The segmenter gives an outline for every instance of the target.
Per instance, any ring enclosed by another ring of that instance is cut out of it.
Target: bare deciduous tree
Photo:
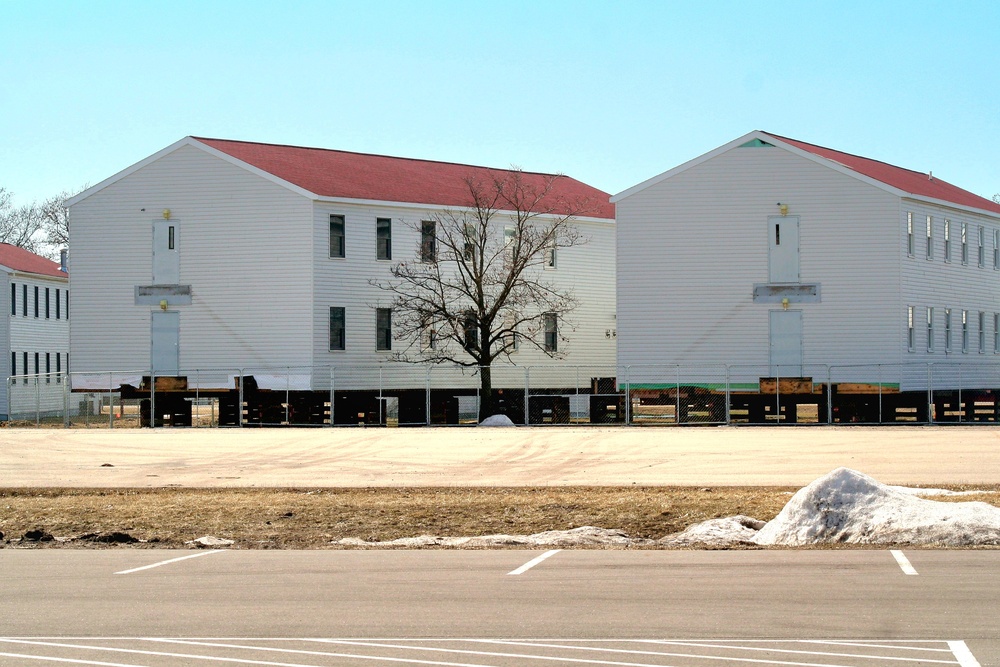
[[[18,246],[35,253],[39,252],[43,243],[42,218],[39,208],[35,203],[18,207],[13,206],[11,193],[4,188],[0,187],[0,242],[7,243]]]
[[[45,200],[39,208],[41,214],[43,218],[43,226],[47,243],[55,248],[67,248],[69,243],[69,214],[64,202],[78,192],[64,191]]]
[[[559,343],[569,323],[562,319],[578,305],[571,289],[557,286],[544,269],[547,263],[554,264],[558,251],[586,242],[572,221],[597,210],[597,201],[568,201],[555,195],[559,177],[529,174],[516,170],[492,172],[486,179],[470,176],[464,180],[470,200],[467,208],[446,210],[419,222],[405,222],[421,239],[416,259],[399,262],[392,267],[391,279],[370,281],[389,295],[392,318],[392,338],[399,344],[393,358],[407,362],[449,362],[478,369],[480,380],[480,420],[493,413],[492,366],[497,359],[507,359],[520,346],[536,348],[554,359],[563,355]]]

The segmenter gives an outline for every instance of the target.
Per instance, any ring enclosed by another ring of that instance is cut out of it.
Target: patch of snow
[[[888,488],[905,493],[923,497],[932,496],[964,496],[997,493],[994,491],[973,490],[967,491],[954,491],[945,489],[929,488],[920,488],[897,486],[889,486]]]
[[[228,546],[234,544],[234,540],[205,535],[194,540],[185,542],[185,544],[201,548],[206,547],[215,547]]]
[[[514,427],[515,425],[508,416],[500,414],[502,415],[493,415],[488,417],[477,425],[481,427]]]
[[[432,546],[479,548],[503,546],[546,546],[555,547],[578,546],[627,546],[641,544],[652,544],[652,540],[628,537],[623,531],[587,526],[566,530],[547,531],[531,535],[510,535],[502,534],[468,537],[442,537],[426,535],[380,542],[370,542],[354,538],[342,539],[334,543],[346,546],[393,547],[414,548]]]
[[[880,483],[868,476],[847,468],[839,468],[805,487],[796,493],[775,519],[767,523],[753,539],[755,544],[797,546],[820,543],[901,544],[958,546],[1000,544],[1000,508],[980,502],[946,503],[919,498],[909,491],[903,491]]]
[[[740,544],[752,544],[757,532],[765,525],[763,521],[742,515],[714,519],[690,526],[682,532],[668,535],[657,541],[660,545],[674,547],[702,545],[708,546],[725,547]]]

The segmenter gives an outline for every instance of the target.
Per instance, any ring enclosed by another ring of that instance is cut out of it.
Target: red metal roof
[[[486,180],[497,174],[511,171],[469,165],[314,148],[192,137],[198,141],[321,197],[331,197],[463,207],[472,205],[465,179],[470,176]],[[609,194],[566,176],[558,176],[546,202],[546,208],[561,214],[572,213],[583,201],[588,210],[578,215],[614,219],[614,205],[609,202]],[[529,186],[541,187],[552,175],[527,172],[521,173]]]
[[[68,273],[61,271],[58,263],[19,247],[6,243],[0,243],[0,264],[15,271],[57,277],[68,278]]]
[[[930,198],[1000,214],[1000,204],[960,188],[936,177],[931,178],[929,174],[914,171],[871,159],[842,152],[769,133],[765,133],[781,141],[811,153],[838,163],[852,170],[910,194]]]

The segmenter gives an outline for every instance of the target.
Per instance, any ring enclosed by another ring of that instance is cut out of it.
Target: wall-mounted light
[[[786,298],[783,298],[781,302],[783,310],[787,310],[789,306],[789,300],[786,296]]]
[[[780,214],[785,217],[788,213],[789,206],[787,204],[783,204],[779,202],[779,203],[775,204],[779,207]]]
[[[161,310],[166,311],[168,307],[168,303],[166,299],[162,299],[159,304]]]
[[[162,215],[163,215],[163,219],[169,220],[171,217],[171,213],[170,209],[164,209]]]

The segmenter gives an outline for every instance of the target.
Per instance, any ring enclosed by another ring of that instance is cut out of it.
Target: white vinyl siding
[[[305,365],[311,361],[313,329],[311,275],[313,245],[311,200],[192,146],[181,146],[72,206],[71,246],[73,250],[73,336],[71,348],[73,371],[141,370],[150,367],[150,306],[135,306],[134,290],[136,285],[149,285],[152,277],[152,224],[166,208],[184,229],[180,252],[180,283],[192,286],[192,304],[176,307],[181,312],[180,369],[206,368],[217,369]],[[108,321],[115,322],[114,336],[109,336]],[[328,255],[326,230],[322,254]]]

